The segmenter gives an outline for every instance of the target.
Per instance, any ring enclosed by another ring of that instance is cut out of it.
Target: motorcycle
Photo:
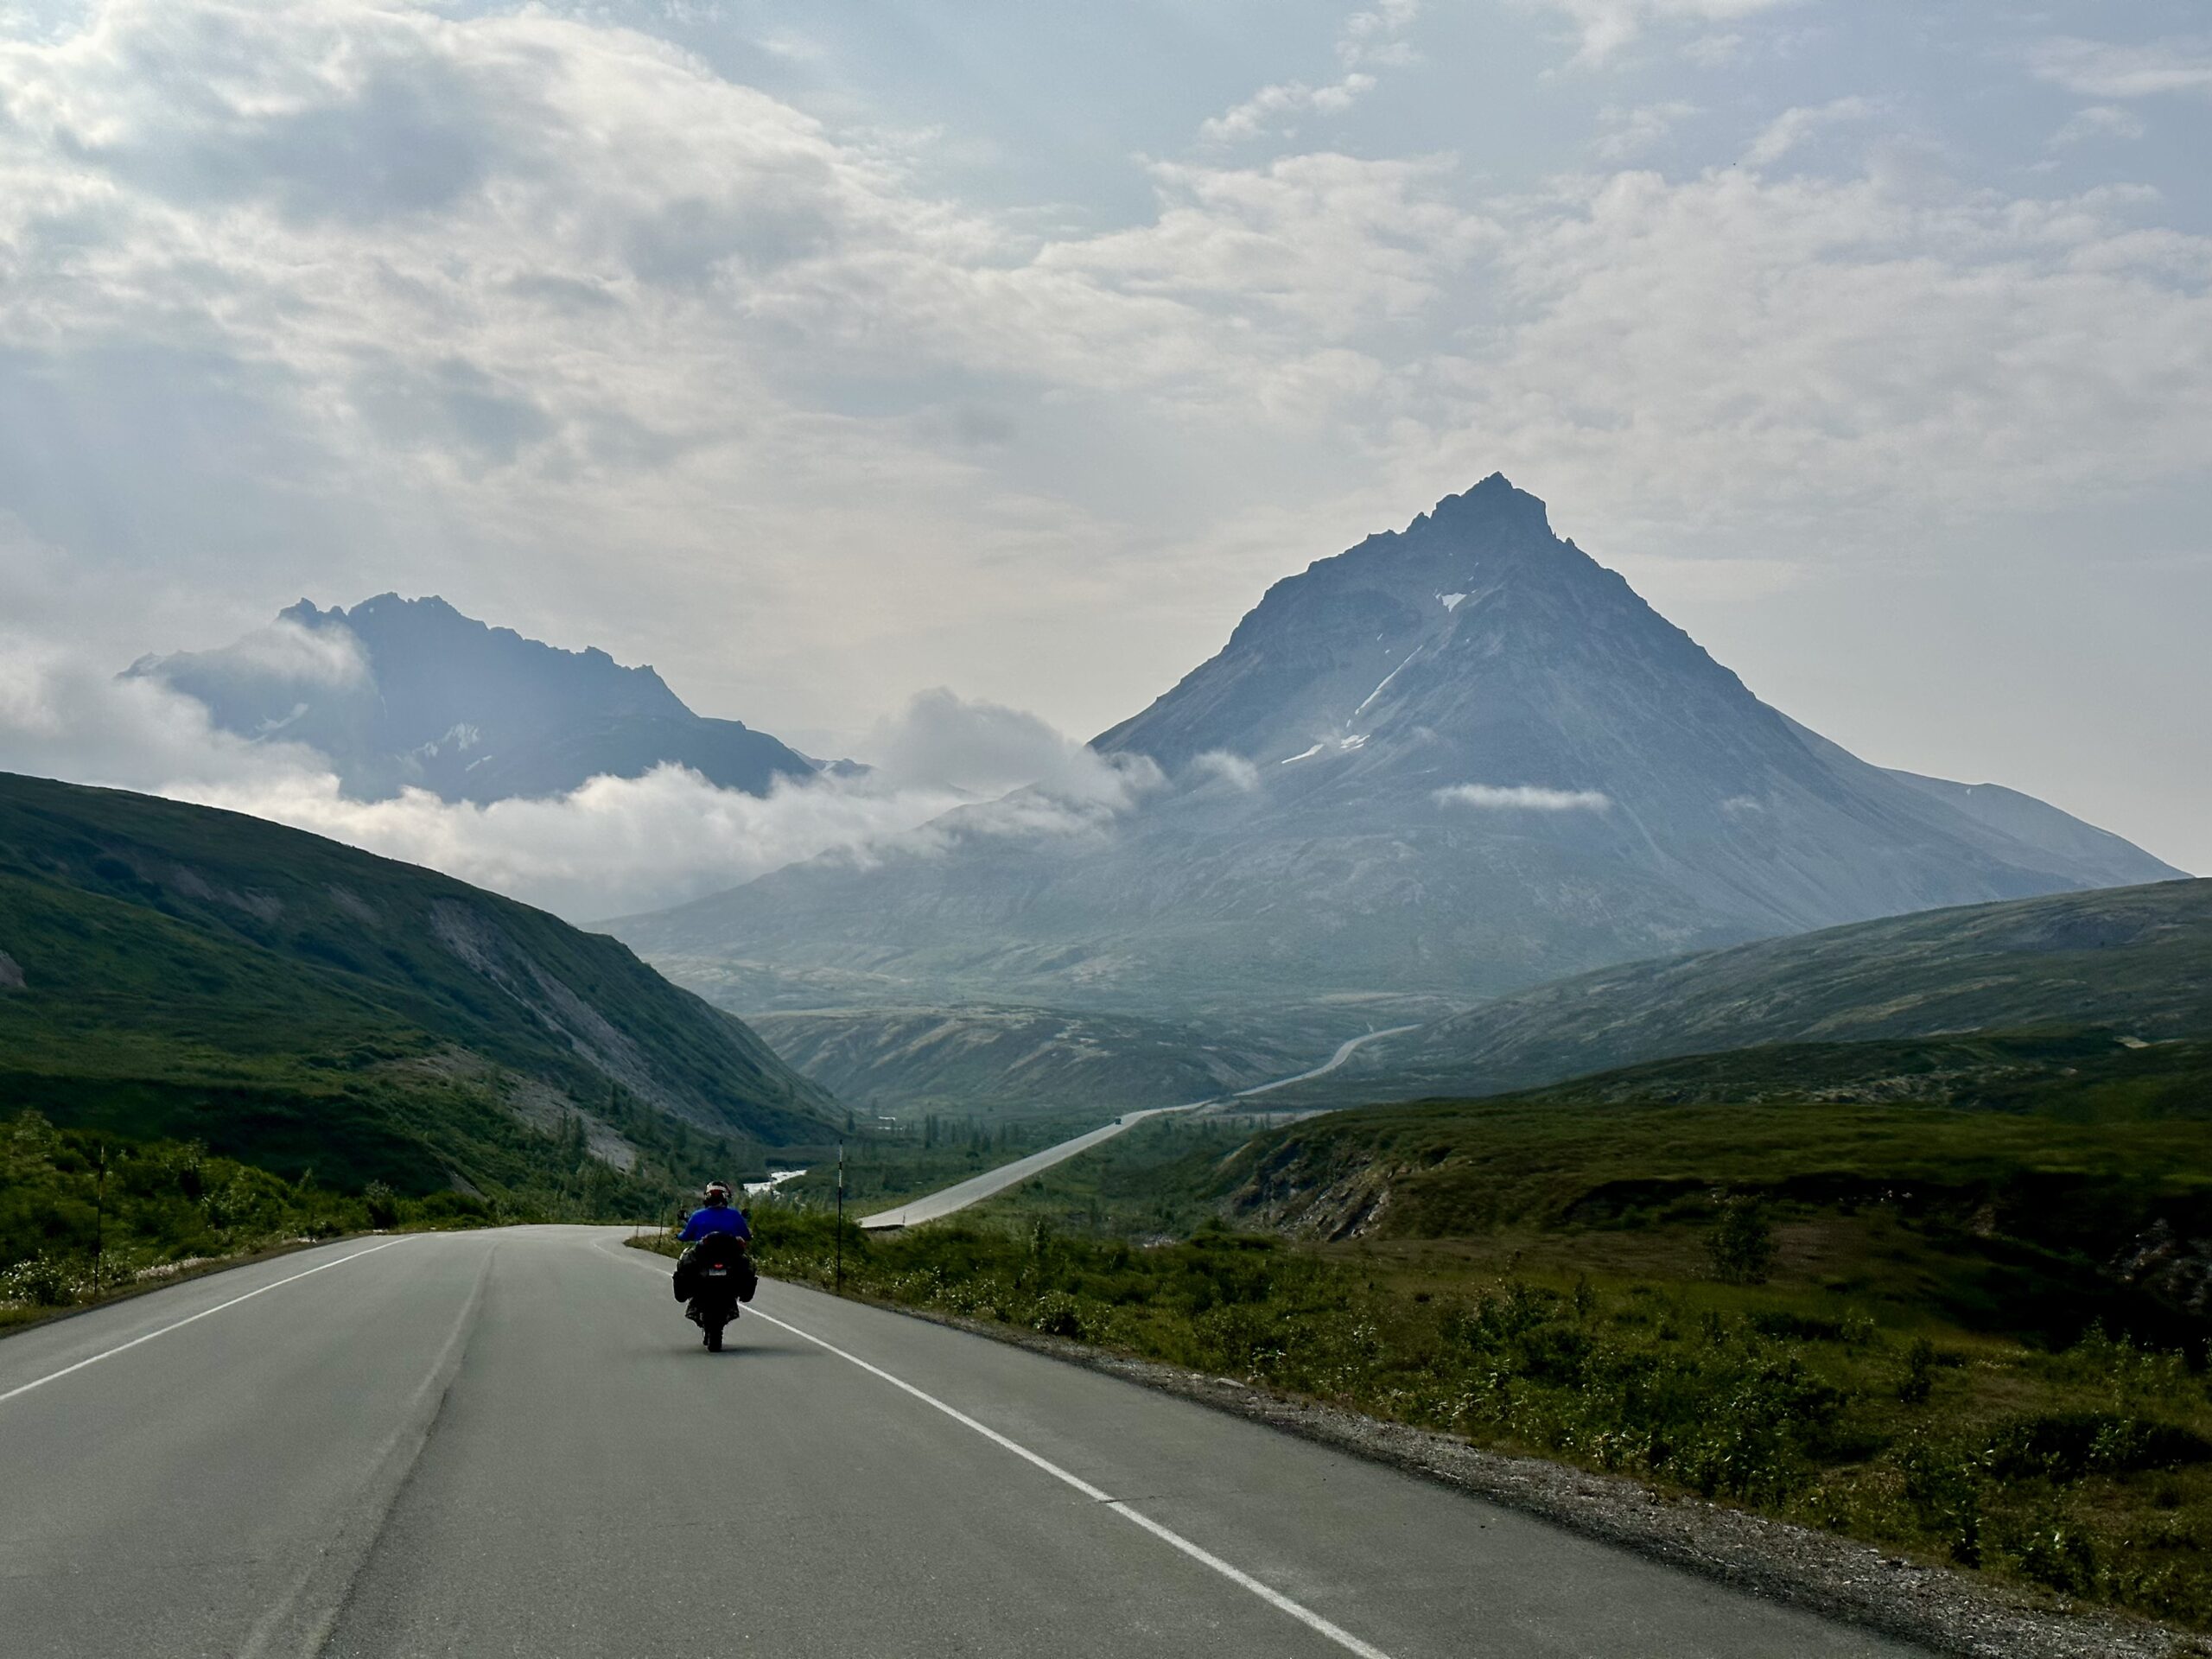
[[[704,1346],[711,1352],[723,1351],[725,1327],[739,1317],[740,1303],[752,1300],[759,1279],[746,1240],[719,1233],[693,1243],[678,1260],[673,1277],[672,1290],[677,1300],[686,1304],[686,1315],[702,1328]]]

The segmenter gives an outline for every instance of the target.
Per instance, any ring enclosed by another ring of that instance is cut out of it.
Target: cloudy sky
[[[219,645],[295,600],[438,592],[473,615],[657,666],[686,700],[821,752],[862,749],[918,691],[942,685],[1083,737],[1131,713],[1217,648],[1266,584],[1500,468],[1770,701],[1875,761],[2031,790],[2194,869],[2212,869],[2212,23],[2196,0],[1943,4],[1923,0],[1385,0],[829,6],[713,0],[512,5],[0,2],[0,764],[157,785],[162,743],[138,731],[106,759],[63,705],[144,652]]]

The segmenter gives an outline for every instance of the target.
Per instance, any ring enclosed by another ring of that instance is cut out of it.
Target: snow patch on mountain
[[[1478,809],[1547,811],[1606,811],[1613,806],[1611,798],[1601,791],[1591,790],[1563,790],[1541,786],[1463,784],[1434,791],[1434,798],[1440,804],[1463,805]]]

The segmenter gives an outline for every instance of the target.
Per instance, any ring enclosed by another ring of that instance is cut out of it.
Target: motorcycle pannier
[[[751,1301],[757,1288],[758,1274],[748,1253],[733,1237],[716,1236],[695,1243],[677,1261],[671,1287],[676,1300],[685,1303],[703,1294],[726,1287],[741,1301]]]

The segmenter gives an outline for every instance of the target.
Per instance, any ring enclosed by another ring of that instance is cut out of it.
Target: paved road
[[[1350,1457],[987,1339],[770,1282],[721,1356],[705,1355],[666,1292],[666,1265],[603,1230],[545,1228],[343,1244],[181,1286],[0,1341],[0,1647],[11,1656],[629,1656],[741,1652],[823,1659],[910,1655],[1440,1659],[1502,1656],[1873,1656],[1907,1650],[1680,1574]]]
[[[1418,1026],[1408,1025],[1370,1033],[1347,1040],[1339,1046],[1327,1061],[1308,1071],[1240,1091],[1229,1097],[1232,1100],[1249,1099],[1328,1075],[1341,1068],[1357,1051],[1369,1044],[1418,1029]]]
[[[861,1218],[857,1224],[865,1230],[887,1230],[939,1219],[995,1195],[1102,1142],[1120,1135],[1150,1118],[1196,1112],[1258,1096],[1334,1072],[1364,1044],[1417,1028],[1403,1027],[1356,1037],[1341,1045],[1329,1060],[1311,1070],[1235,1093],[1174,1106],[1131,1110],[1109,1123],[902,1205]]]
[[[1109,1123],[897,1207],[861,1218],[857,1224],[866,1230],[894,1230],[938,1219],[1009,1189],[1032,1176],[1063,1162],[1152,1118],[1192,1111],[1211,1103],[1211,1099],[1182,1105],[1129,1111]]]

